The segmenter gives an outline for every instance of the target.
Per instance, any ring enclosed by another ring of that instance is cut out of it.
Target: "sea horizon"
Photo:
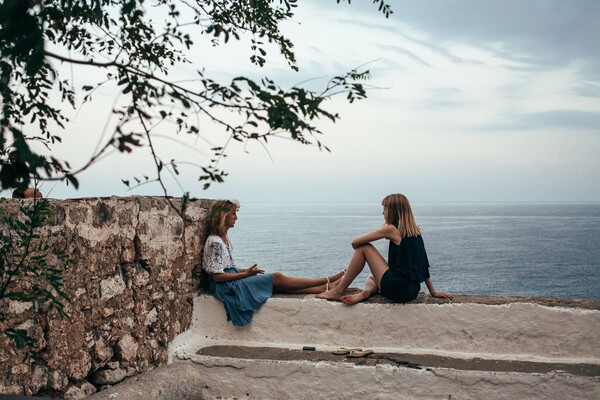
[[[519,202],[425,203],[413,202],[412,206],[417,222],[421,227],[431,266],[431,273],[436,289],[461,294],[529,296],[600,299],[600,203]],[[241,269],[256,262],[268,272],[280,271],[295,276],[319,276],[330,275],[344,269],[352,253],[350,242],[353,238],[374,230],[383,225],[381,205],[363,202],[347,203],[247,203],[241,205],[236,226],[230,233],[234,248],[234,255]],[[373,243],[387,260],[387,241],[382,240]],[[368,274],[367,266],[352,285],[361,287]]]

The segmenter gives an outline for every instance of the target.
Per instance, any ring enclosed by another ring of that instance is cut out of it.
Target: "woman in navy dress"
[[[321,293],[338,285],[344,271],[332,276],[318,279],[287,276],[279,272],[266,273],[255,264],[245,269],[237,269],[233,255],[233,247],[227,235],[229,229],[235,226],[239,204],[228,200],[221,200],[214,203],[209,215],[209,226],[210,234],[205,242],[202,260],[202,267],[209,275],[209,287],[211,294],[224,303],[227,317],[236,326],[244,326],[250,322],[254,313],[272,296],[273,292],[298,293],[312,294]]]
[[[339,284],[316,296],[324,299],[341,301],[347,304],[355,304],[368,298],[378,292],[395,302],[407,302],[415,299],[420,291],[420,283],[424,281],[432,297],[452,299],[452,295],[436,291],[429,273],[429,264],[419,226],[416,224],[409,201],[403,194],[392,194],[385,197],[382,202],[385,224],[382,228],[352,240],[352,246],[355,250],[344,275],[340,280]],[[345,292],[356,276],[363,270],[366,262],[369,266],[372,274],[366,279],[362,292],[352,295],[346,295]],[[381,239],[386,239],[390,241],[387,262],[371,242]]]

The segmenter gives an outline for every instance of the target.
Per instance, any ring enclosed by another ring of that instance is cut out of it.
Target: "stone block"
[[[76,400],[83,399],[95,393],[96,389],[92,384],[86,381],[80,381],[69,386],[65,392],[64,397],[66,399],[72,399]]]
[[[48,379],[48,387],[55,390],[60,391],[64,390],[68,384],[68,379],[65,373],[59,370],[54,370],[49,373]]]
[[[105,318],[112,316],[115,312],[114,308],[110,307],[103,307],[102,310],[102,316]]]
[[[100,385],[111,384],[109,385],[115,384],[121,381],[128,376],[126,369],[122,368],[118,368],[113,370],[109,369],[102,370],[97,372],[94,377],[94,384]]]
[[[136,253],[133,241],[129,241],[131,242],[126,243],[124,247],[122,249],[120,255],[120,262],[123,263],[130,263],[135,261],[136,259]]]
[[[125,328],[131,329],[132,328],[136,325],[135,322],[134,318],[130,316],[126,316],[128,317],[123,318],[119,321],[122,327]]]
[[[67,369],[69,377],[76,380],[80,380],[85,378],[88,375],[92,365],[90,352],[89,354],[86,349],[82,349],[76,353],[67,360],[68,364]]]
[[[32,393],[37,393],[42,389],[48,386],[49,379],[48,372],[47,368],[42,365],[37,365],[33,367],[31,379],[30,389]]]
[[[105,301],[114,297],[124,292],[126,285],[123,278],[122,274],[118,273],[108,278],[104,279],[100,282],[100,291],[101,299]]]
[[[11,300],[9,300],[8,305],[8,312],[14,314],[21,314],[26,311],[29,310],[33,307],[33,303],[31,302],[23,302]]]
[[[22,363],[18,363],[20,364],[13,365],[11,369],[11,373],[14,375],[23,375],[28,373],[30,369],[28,364]]]
[[[147,285],[150,281],[150,274],[142,268],[138,266],[135,270],[133,277],[133,285],[137,287],[139,287]]]
[[[114,356],[114,352],[110,345],[103,339],[105,338],[100,338],[95,342],[94,347],[94,355],[93,364],[96,369],[101,368],[106,365],[106,363]]]
[[[118,369],[120,367],[120,363],[117,361],[111,361],[106,364],[107,369]]]
[[[22,386],[17,384],[9,384],[5,385],[4,383],[0,382],[0,393],[6,395],[17,395],[22,394]]]
[[[158,314],[155,306],[148,314],[146,317],[145,321],[145,325],[148,326],[148,325],[152,325],[156,322],[158,318]]]
[[[127,334],[121,338],[117,344],[116,348],[116,352],[119,360],[126,362],[134,362],[137,356],[137,352],[139,345],[131,335]]]

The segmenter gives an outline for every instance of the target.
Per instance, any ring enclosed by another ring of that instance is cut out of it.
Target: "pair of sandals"
[[[360,348],[345,348],[343,347],[333,351],[332,354],[337,355],[345,355],[350,358],[358,358],[365,357],[369,355],[374,353],[374,351],[370,349],[366,349],[364,350]]]

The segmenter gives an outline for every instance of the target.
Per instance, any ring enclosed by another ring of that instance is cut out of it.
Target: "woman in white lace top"
[[[210,234],[205,242],[202,263],[202,267],[209,275],[209,287],[212,294],[224,303],[228,319],[236,326],[244,326],[250,322],[255,311],[259,309],[274,292],[315,294],[323,292],[337,285],[344,272],[325,278],[313,278],[291,277],[278,272],[266,273],[255,264],[245,269],[237,269],[233,255],[233,247],[227,236],[228,230],[235,226],[239,204],[228,200],[222,200],[214,203],[209,215],[209,226]]]

